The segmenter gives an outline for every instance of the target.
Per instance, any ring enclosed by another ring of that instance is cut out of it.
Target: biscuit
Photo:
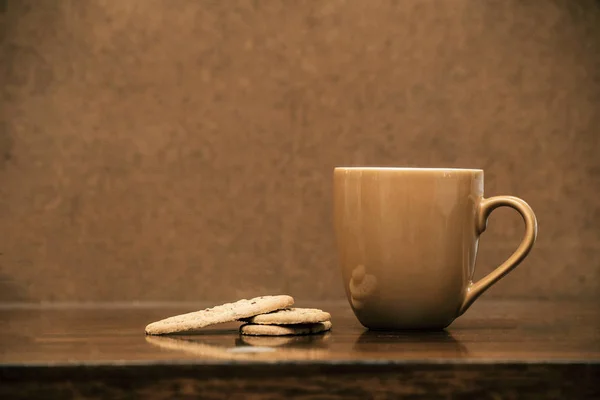
[[[147,325],[145,329],[146,334],[151,335],[159,335],[192,331],[215,324],[229,322],[241,319],[290,307],[294,303],[294,299],[290,296],[284,295],[276,296],[262,296],[247,300],[243,299],[233,303],[229,303],[199,311],[188,313],[167,318]]]
[[[332,316],[328,313],[318,309],[302,308],[289,308],[269,313],[262,314],[247,318],[242,319],[243,321],[255,324],[281,325],[296,324],[301,324],[316,323],[330,320]]]
[[[318,322],[320,323],[306,324],[282,325],[271,325],[249,324],[242,325],[239,332],[243,335],[268,336],[304,335],[318,333],[327,331],[331,329],[332,325],[330,321]]]

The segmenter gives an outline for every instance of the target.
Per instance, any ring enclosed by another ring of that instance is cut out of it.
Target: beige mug
[[[537,222],[533,211],[525,201],[509,195],[483,198],[484,172],[477,169],[407,168],[341,167],[334,169],[334,219],[339,259],[347,298],[357,318],[365,327],[376,330],[443,329],[464,313],[480,295],[519,264],[531,250],[537,235]],[[486,229],[488,217],[493,210],[502,206],[512,207],[520,213],[525,223],[525,236],[518,248],[505,262],[488,275],[477,282],[472,282],[479,237]]]

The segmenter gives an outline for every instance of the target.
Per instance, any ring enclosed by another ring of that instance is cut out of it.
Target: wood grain
[[[600,326],[597,306],[591,304],[530,301],[481,301],[443,332],[370,332],[360,326],[345,303],[322,303],[317,305],[332,314],[335,329],[329,334],[248,342],[238,335],[235,324],[225,324],[194,335],[145,338],[143,329],[148,320],[192,309],[193,305],[156,306],[146,305],[50,307],[8,306],[0,307],[0,322],[6,327],[0,335],[0,397],[5,398],[107,398],[138,397],[162,399],[199,395],[203,398],[240,398],[267,399],[293,395],[297,398],[383,398],[432,396],[436,397],[481,398],[593,398],[600,394],[596,378],[600,372]]]
[[[162,399],[199,397],[205,399],[271,399],[284,398],[317,399],[395,399],[401,396],[411,398],[459,398],[496,399],[500,398],[591,399],[598,398],[600,391],[596,379],[600,370],[597,365],[584,364],[556,365],[538,363],[528,364],[511,363],[499,365],[435,365],[431,364],[395,365],[308,365],[248,366],[234,365],[226,366],[178,365],[174,367],[155,366],[82,368],[78,367],[10,369],[0,368],[2,380],[0,395],[9,399],[56,398],[99,399],[104,398],[139,398]]]

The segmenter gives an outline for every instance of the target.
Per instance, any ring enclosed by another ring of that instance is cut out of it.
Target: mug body
[[[334,220],[339,258],[346,295],[356,316],[365,327],[376,330],[423,329],[443,329],[457,317],[474,270],[478,241],[476,214],[483,195],[483,171],[475,169],[341,167],[334,170]]]

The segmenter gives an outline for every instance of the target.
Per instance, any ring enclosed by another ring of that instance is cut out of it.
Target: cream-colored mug
[[[484,172],[478,169],[341,167],[340,167],[334,169],[334,218],[339,260],[347,297],[358,320],[367,328],[378,330],[424,329],[444,329],[463,313],[483,292],[517,266],[531,250],[537,236],[537,222],[533,211],[525,201],[511,196],[483,198]],[[501,206],[512,207],[520,213],[525,223],[525,237],[517,249],[505,262],[484,278],[474,283],[473,277],[479,237],[485,230],[490,212]]]

